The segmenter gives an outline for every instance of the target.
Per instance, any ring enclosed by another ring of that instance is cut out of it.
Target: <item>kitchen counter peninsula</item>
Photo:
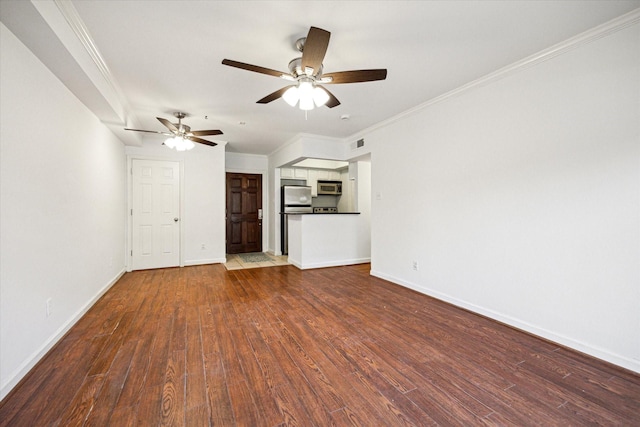
[[[370,236],[368,224],[364,223],[367,219],[358,212],[340,212],[336,213],[307,213],[299,214],[291,213],[287,214],[288,228],[288,262],[301,269],[306,269],[337,266],[357,264],[370,262]]]
[[[290,215],[360,215],[360,212],[288,212],[282,213],[281,211],[281,214]]]

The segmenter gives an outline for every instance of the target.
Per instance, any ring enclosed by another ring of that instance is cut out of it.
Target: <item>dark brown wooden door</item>
[[[226,207],[227,211],[226,226],[226,237],[227,241],[226,250],[228,254],[262,252],[262,188],[261,175],[255,174],[226,173]]]

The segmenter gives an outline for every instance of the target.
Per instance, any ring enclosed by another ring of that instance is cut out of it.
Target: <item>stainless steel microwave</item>
[[[320,179],[317,183],[317,195],[342,195],[342,181],[320,181]]]

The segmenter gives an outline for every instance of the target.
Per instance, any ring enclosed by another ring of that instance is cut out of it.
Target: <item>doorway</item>
[[[226,173],[226,254],[232,254],[256,252],[262,252],[262,174]]]
[[[132,200],[131,221],[132,227],[131,254],[131,270],[173,267],[180,265],[180,162],[133,159],[131,171],[132,175]]]

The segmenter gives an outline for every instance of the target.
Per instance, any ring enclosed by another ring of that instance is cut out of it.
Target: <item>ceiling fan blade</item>
[[[273,76],[277,77],[281,77],[284,75],[290,75],[287,73],[263,67],[226,59],[222,60],[222,64],[246,70],[264,74]]]
[[[190,134],[197,137],[198,136],[217,135],[222,135],[223,133],[222,131],[218,130],[201,130],[197,131],[191,131]]]
[[[352,83],[374,81],[386,79],[387,71],[386,69],[373,69],[369,70],[358,70],[329,73],[323,74],[322,78],[332,77],[332,81],[328,82],[323,82],[323,84],[329,84]]]
[[[289,85],[274,92],[257,101],[257,103],[264,104],[269,103],[281,97],[289,88],[294,87],[294,85]]]
[[[329,91],[325,88],[321,86],[316,86],[323,90],[329,95],[329,100],[324,104],[329,108],[333,108],[341,104],[339,100]]]
[[[193,136],[189,136],[185,138],[188,139],[194,142],[200,143],[206,145],[212,146],[216,146],[219,144],[209,141],[199,138]]]
[[[165,135],[168,136],[173,136],[173,133],[155,131],[143,130],[127,128],[124,129],[124,130],[140,132],[152,133]]]
[[[175,133],[179,133],[179,129],[173,124],[167,120],[163,118],[157,117],[157,121],[158,120],[166,127],[170,130]]]
[[[325,30],[315,27],[311,27],[304,43],[301,66],[303,71],[307,68],[313,68],[313,75],[316,75],[320,69],[327,50],[331,33]]]

